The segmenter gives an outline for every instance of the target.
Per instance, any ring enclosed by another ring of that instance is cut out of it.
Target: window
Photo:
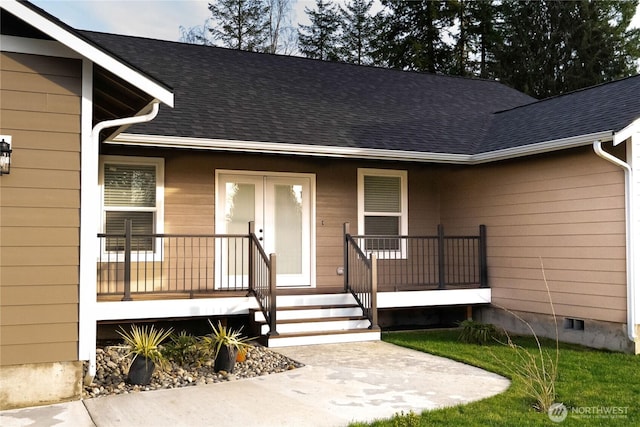
[[[358,169],[358,201],[359,219],[358,234],[377,237],[365,239],[364,249],[371,251],[385,251],[389,255],[388,251],[400,252],[400,240],[396,238],[388,238],[383,236],[398,236],[407,234],[407,172],[394,170]]]
[[[132,234],[148,235],[162,232],[163,182],[163,159],[111,156],[103,156],[100,162],[100,181],[102,188],[102,232],[106,234],[124,234],[124,221],[129,218],[132,222]],[[155,239],[149,236],[132,240],[132,249],[137,251],[155,252]],[[104,247],[104,251],[122,251],[124,247],[124,240],[120,238],[107,238]]]

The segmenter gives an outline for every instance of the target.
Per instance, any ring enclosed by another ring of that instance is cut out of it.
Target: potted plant
[[[203,345],[207,348],[214,360],[214,372],[224,371],[231,373],[234,368],[239,350],[244,350],[251,345],[247,342],[252,339],[241,335],[242,331],[242,327],[239,329],[233,329],[223,326],[219,321],[217,328],[208,320],[213,332],[202,338]]]
[[[166,331],[162,329],[156,329],[152,324],[151,328],[147,325],[143,326],[132,325],[131,331],[125,331],[121,328],[118,333],[124,340],[128,351],[127,356],[133,355],[129,370],[127,379],[131,384],[146,385],[150,383],[152,375],[157,365],[162,367],[166,360],[158,347],[164,340],[170,336],[172,332],[172,328]]]

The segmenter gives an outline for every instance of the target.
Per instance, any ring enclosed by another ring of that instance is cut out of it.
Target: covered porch
[[[303,319],[315,322],[310,331],[317,335],[325,327],[342,331],[366,330],[379,332],[377,316],[378,309],[486,304],[491,303],[491,292],[487,279],[486,246],[486,227],[479,226],[477,235],[446,235],[443,225],[438,226],[435,234],[420,236],[393,236],[351,235],[349,223],[345,223],[342,247],[345,262],[336,272],[344,277],[344,287],[279,288],[277,281],[278,257],[274,254],[265,254],[253,223],[249,223],[247,234],[188,235],[184,234],[136,234],[128,221],[123,233],[99,234],[100,255],[97,264],[97,290],[96,321],[107,321],[241,315],[249,314],[260,334],[269,337],[305,332],[298,330]]]

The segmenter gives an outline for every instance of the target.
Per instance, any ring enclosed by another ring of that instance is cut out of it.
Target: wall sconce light
[[[11,155],[12,151],[11,146],[11,136],[2,135],[0,138],[0,175],[8,174],[10,173],[11,159]]]

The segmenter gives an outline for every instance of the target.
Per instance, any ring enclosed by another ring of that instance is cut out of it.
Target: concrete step
[[[379,328],[373,329],[352,329],[339,331],[308,333],[280,333],[279,335],[267,337],[267,346],[273,348],[295,346],[321,344],[343,343],[350,342],[377,341],[381,340],[381,333]]]

